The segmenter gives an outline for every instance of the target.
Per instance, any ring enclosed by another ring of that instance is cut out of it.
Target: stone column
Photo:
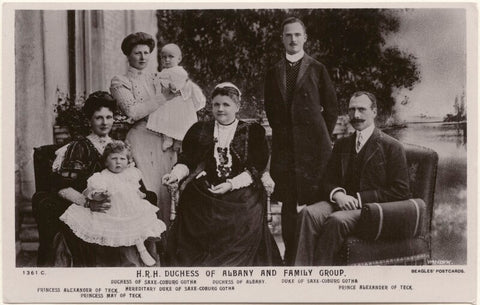
[[[66,13],[58,11],[46,11],[20,10],[16,12],[15,21],[15,99],[16,106],[15,111],[15,139],[16,185],[16,194],[20,197],[19,200],[29,200],[34,192],[33,159],[33,148],[39,146],[53,143],[53,134],[52,127],[54,123],[53,105],[56,101],[56,88],[66,91],[68,87],[66,32]]]

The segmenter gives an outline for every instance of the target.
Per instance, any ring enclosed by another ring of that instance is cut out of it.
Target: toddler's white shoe
[[[149,251],[144,250],[139,252],[141,258],[144,264],[148,266],[152,266],[155,265],[156,262],[148,252]]]

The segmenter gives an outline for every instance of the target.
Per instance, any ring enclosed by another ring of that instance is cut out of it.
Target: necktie
[[[294,62],[289,61],[287,60],[288,63],[290,67],[292,67],[297,66],[300,62],[300,60],[298,60]]]
[[[363,139],[362,134],[359,132],[357,135],[356,150],[357,154],[360,150],[362,145]]]

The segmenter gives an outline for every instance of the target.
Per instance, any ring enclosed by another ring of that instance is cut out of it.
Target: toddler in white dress
[[[154,112],[149,115],[146,127],[152,131],[163,134],[164,138],[162,148],[164,151],[173,146],[175,150],[179,146],[187,131],[197,120],[197,116],[196,112],[205,106],[206,99],[202,91],[196,84],[189,80],[187,71],[179,64],[182,58],[181,49],[175,44],[166,44],[161,51],[161,59],[162,71],[154,74],[154,80],[155,90],[158,92],[165,88],[169,90],[175,97],[167,101]]]
[[[157,218],[158,207],[151,204],[145,199],[145,194],[139,190],[141,177],[141,171],[131,165],[131,150],[123,141],[114,141],[105,147],[103,156],[106,168],[100,172],[93,174],[87,181],[87,188],[84,192],[88,199],[99,200],[106,197],[110,197],[111,207],[103,213],[90,211],[88,207],[72,204],[59,218],[70,227],[76,236],[87,242],[112,247],[129,246],[136,245],[143,263],[148,266],[153,266],[156,261],[148,252],[144,244],[145,240],[150,237],[159,237],[166,229],[165,224]]]

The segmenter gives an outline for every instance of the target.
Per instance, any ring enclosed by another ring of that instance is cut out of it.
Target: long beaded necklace
[[[231,172],[232,162],[232,158],[230,152],[230,143],[235,131],[238,124],[238,120],[236,118],[233,122],[227,125],[222,125],[215,121],[215,126],[214,143],[215,141],[214,156],[216,163],[217,175],[221,178],[228,178]],[[220,129],[224,129],[222,130],[228,129],[228,132],[220,132]]]

